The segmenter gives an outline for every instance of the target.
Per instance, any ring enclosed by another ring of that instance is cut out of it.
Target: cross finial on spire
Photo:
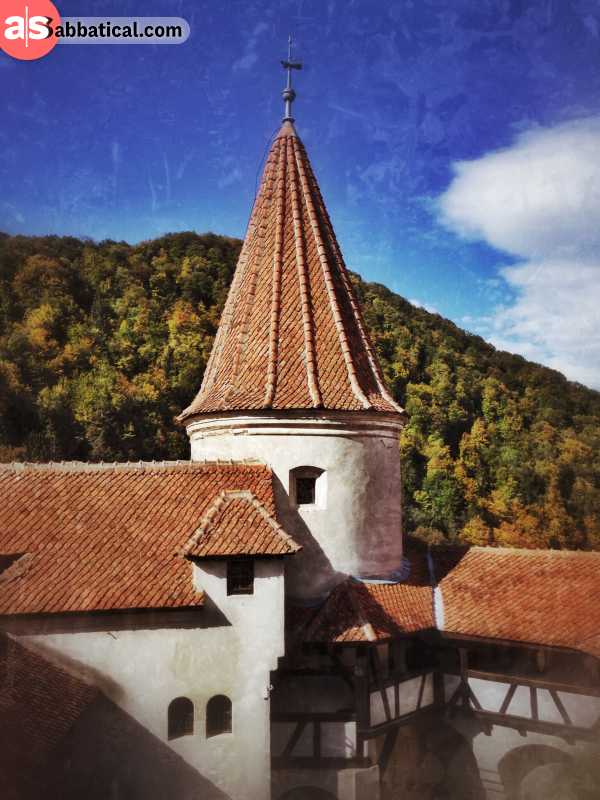
[[[298,70],[302,69],[302,63],[292,61],[292,37],[290,33],[288,40],[288,59],[281,61],[282,66],[287,72],[287,84],[282,94],[285,104],[284,121],[294,122],[291,112],[292,103],[297,95],[292,87],[292,70]]]

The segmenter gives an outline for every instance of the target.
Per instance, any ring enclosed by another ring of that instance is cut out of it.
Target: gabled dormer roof
[[[269,467],[259,463],[190,462],[140,463],[127,464],[24,464],[0,465],[0,615],[41,614],[159,609],[200,608],[204,603],[204,593],[194,587],[192,563],[180,552],[200,529],[209,533],[208,554],[286,555],[300,549],[276,522],[273,475]]]
[[[218,494],[207,510],[198,528],[181,549],[180,554],[192,558],[211,558],[229,556],[282,556],[298,552],[301,548],[283,529],[252,492],[245,490],[228,490]]]
[[[182,421],[197,414],[266,409],[359,411],[364,410],[397,414],[402,412],[387,390],[318,185],[304,147],[291,121],[286,120],[272,144],[240,257],[200,392],[180,417]]]

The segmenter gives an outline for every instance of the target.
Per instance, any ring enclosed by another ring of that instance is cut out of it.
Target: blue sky
[[[137,241],[180,229],[243,235],[266,145],[281,121],[283,73],[277,61],[285,55],[287,34],[292,31],[305,69],[297,75],[296,121],[314,166],[349,267],[506,348],[555,367],[575,379],[600,388],[600,239],[600,124],[600,5],[594,0],[405,0],[397,3],[378,0],[249,2],[175,0],[56,0],[62,16],[182,16],[191,24],[191,38],[183,45],[60,45],[40,61],[18,62],[0,52],[0,186],[0,229],[13,233],[53,233]]]

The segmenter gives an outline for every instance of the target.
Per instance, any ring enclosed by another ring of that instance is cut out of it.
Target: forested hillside
[[[53,237],[11,237],[0,233],[0,460],[134,460],[190,457],[185,432],[172,420],[198,390],[240,246],[238,239],[181,232],[137,245]],[[600,549],[600,394],[565,380],[560,374],[494,348],[438,316],[416,308],[382,286],[354,278],[390,387],[411,418],[401,439],[407,529],[428,540],[447,538],[479,543]]]

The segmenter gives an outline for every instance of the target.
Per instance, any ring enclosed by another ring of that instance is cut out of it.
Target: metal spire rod
[[[292,70],[298,70],[302,69],[302,63],[292,61],[292,37],[290,33],[288,40],[288,59],[281,61],[282,66],[287,72],[287,84],[282,94],[285,105],[284,116],[284,121],[288,121],[293,122],[292,111],[292,104],[297,94],[292,87]]]

